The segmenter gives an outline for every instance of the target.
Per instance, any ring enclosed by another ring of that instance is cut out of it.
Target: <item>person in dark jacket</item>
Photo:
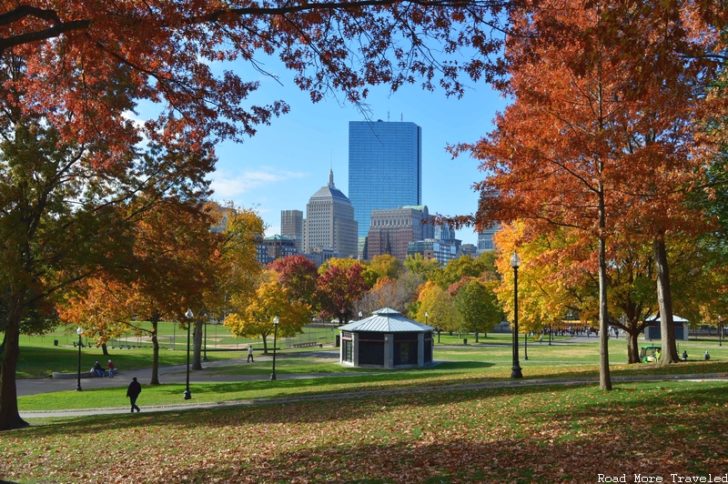
[[[136,408],[136,412],[140,412],[140,408],[136,404],[137,399],[142,390],[141,386],[136,377],[133,377],[133,381],[129,385],[127,391],[127,397],[129,397],[131,404],[131,412],[133,413]]]

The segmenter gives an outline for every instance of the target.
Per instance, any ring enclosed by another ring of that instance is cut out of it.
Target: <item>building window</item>
[[[353,362],[353,351],[352,340],[344,339],[342,341],[342,347],[343,361],[349,362]]]

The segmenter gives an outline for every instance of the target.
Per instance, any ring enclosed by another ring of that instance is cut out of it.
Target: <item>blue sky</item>
[[[261,126],[255,136],[242,143],[224,143],[217,146],[219,161],[216,172],[211,175],[214,200],[233,201],[236,205],[255,209],[266,223],[268,236],[280,232],[280,210],[295,209],[304,211],[310,196],[327,182],[329,167],[333,168],[336,187],[348,194],[348,121],[367,119],[356,106],[344,101],[342,96],[329,95],[325,100],[314,104],[306,93],[300,91],[290,78],[280,78],[281,85],[271,78],[260,78],[261,87],[251,100],[261,103],[284,99],[291,108],[289,113],[273,120],[270,126]],[[476,85],[471,83],[462,99],[448,98],[441,92],[426,92],[416,85],[404,87],[392,95],[387,88],[373,88],[367,101],[370,120],[412,121],[422,127],[422,186],[423,201],[432,213],[451,215],[471,213],[476,209],[477,197],[471,185],[484,176],[477,168],[478,163],[466,155],[453,160],[445,150],[447,143],[473,142],[491,129],[493,116],[506,105],[504,99],[483,83]],[[457,235],[466,243],[476,243],[477,238],[472,229],[461,229]]]

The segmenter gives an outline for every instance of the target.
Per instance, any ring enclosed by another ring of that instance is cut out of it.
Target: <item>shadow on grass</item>
[[[258,456],[241,455],[233,462],[221,462],[212,468],[202,469],[190,466],[188,477],[192,482],[205,482],[214,478],[233,481],[244,478],[255,481],[286,482],[293,480],[383,482],[596,482],[598,474],[619,476],[625,474],[661,475],[668,479],[670,474],[688,475],[692,473],[721,475],[726,472],[720,431],[711,431],[716,419],[725,418],[728,411],[723,407],[718,416],[702,411],[687,411],[671,402],[658,402],[656,410],[666,418],[681,422],[681,427],[666,425],[648,412],[634,412],[634,408],[651,405],[650,401],[635,398],[628,406],[616,405],[609,397],[598,403],[586,405],[590,412],[563,413],[554,411],[548,415],[533,414],[525,417],[512,409],[503,409],[503,420],[512,423],[513,427],[483,432],[466,423],[460,431],[444,435],[424,427],[413,427],[411,422],[402,427],[402,433],[364,437],[362,444],[326,445],[310,446],[278,453],[263,465],[256,461]],[[727,401],[722,388],[711,388],[704,391],[685,390],[679,399],[685,403]],[[650,447],[649,452],[636,452],[635,444],[658,435],[666,445]],[[565,428],[564,421],[576,424],[576,431]],[[518,395],[526,397],[535,392],[517,391]],[[689,428],[699,439],[685,433],[684,428]],[[461,399],[453,398],[447,401],[457,403]]]
[[[113,428],[117,429],[134,428],[153,428],[157,426],[173,425],[181,427],[195,427],[202,425],[209,427],[223,427],[233,424],[277,424],[337,422],[343,419],[362,419],[381,412],[384,407],[392,409],[403,406],[425,407],[512,395],[520,397],[547,392],[551,394],[568,391],[569,387],[524,387],[474,390],[460,390],[451,392],[423,393],[396,393],[368,394],[361,397],[339,398],[295,402],[262,404],[250,407],[246,406],[162,412],[152,414],[110,415],[56,419],[52,422],[15,431],[30,437],[60,434],[67,435],[83,435]],[[340,407],[346,407],[345,414],[340,411]]]
[[[40,378],[49,377],[53,371],[76,373],[78,366],[78,350],[73,348],[61,347],[22,346],[20,350],[17,374],[19,378]],[[111,359],[121,371],[147,368],[151,367],[152,355],[150,350],[140,354],[137,350],[116,350],[109,356],[104,356],[101,348],[83,348],[81,355],[81,370],[85,371],[91,368],[97,360],[105,364],[106,360]],[[185,360],[185,354],[181,352],[160,351],[160,366],[177,365],[183,364]],[[208,356],[212,360],[228,359],[232,355]]]
[[[722,361],[692,361],[682,362],[665,367],[658,367],[653,364],[635,364],[631,365],[623,364],[611,366],[610,373],[612,377],[641,377],[696,374],[694,375],[728,373],[728,362]],[[597,364],[586,364],[580,369],[570,369],[563,371],[558,370],[551,373],[539,373],[540,368],[536,368],[531,372],[528,365],[523,365],[524,379],[574,379],[578,380],[594,378],[598,378],[599,370]],[[557,369],[570,367],[564,366],[556,366]]]

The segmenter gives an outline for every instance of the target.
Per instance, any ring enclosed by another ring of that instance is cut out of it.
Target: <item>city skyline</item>
[[[403,121],[417,124],[422,129],[422,203],[428,205],[432,214],[454,215],[474,212],[478,197],[471,185],[486,176],[477,169],[478,162],[465,154],[454,160],[446,150],[448,144],[476,141],[491,129],[491,121],[506,101],[486,86],[468,86],[462,99],[448,98],[441,92],[425,92],[418,86],[403,86],[395,93],[376,87],[372,89],[365,105],[356,106],[342,101],[332,95],[313,105],[306,94],[291,88],[292,82],[281,78],[281,84],[261,76],[261,89],[255,93],[251,102],[267,102],[284,97],[291,105],[291,112],[272,121],[270,126],[260,126],[257,135],[240,143],[225,142],[217,146],[219,161],[215,171],[210,177],[214,191],[212,198],[218,201],[232,201],[238,205],[258,211],[267,226],[266,235],[280,234],[280,214],[282,210],[304,210],[309,197],[320,188],[330,169],[334,170],[338,183],[348,198],[348,130],[350,121]],[[457,230],[457,237],[465,243],[477,244],[477,235],[472,228]]]

